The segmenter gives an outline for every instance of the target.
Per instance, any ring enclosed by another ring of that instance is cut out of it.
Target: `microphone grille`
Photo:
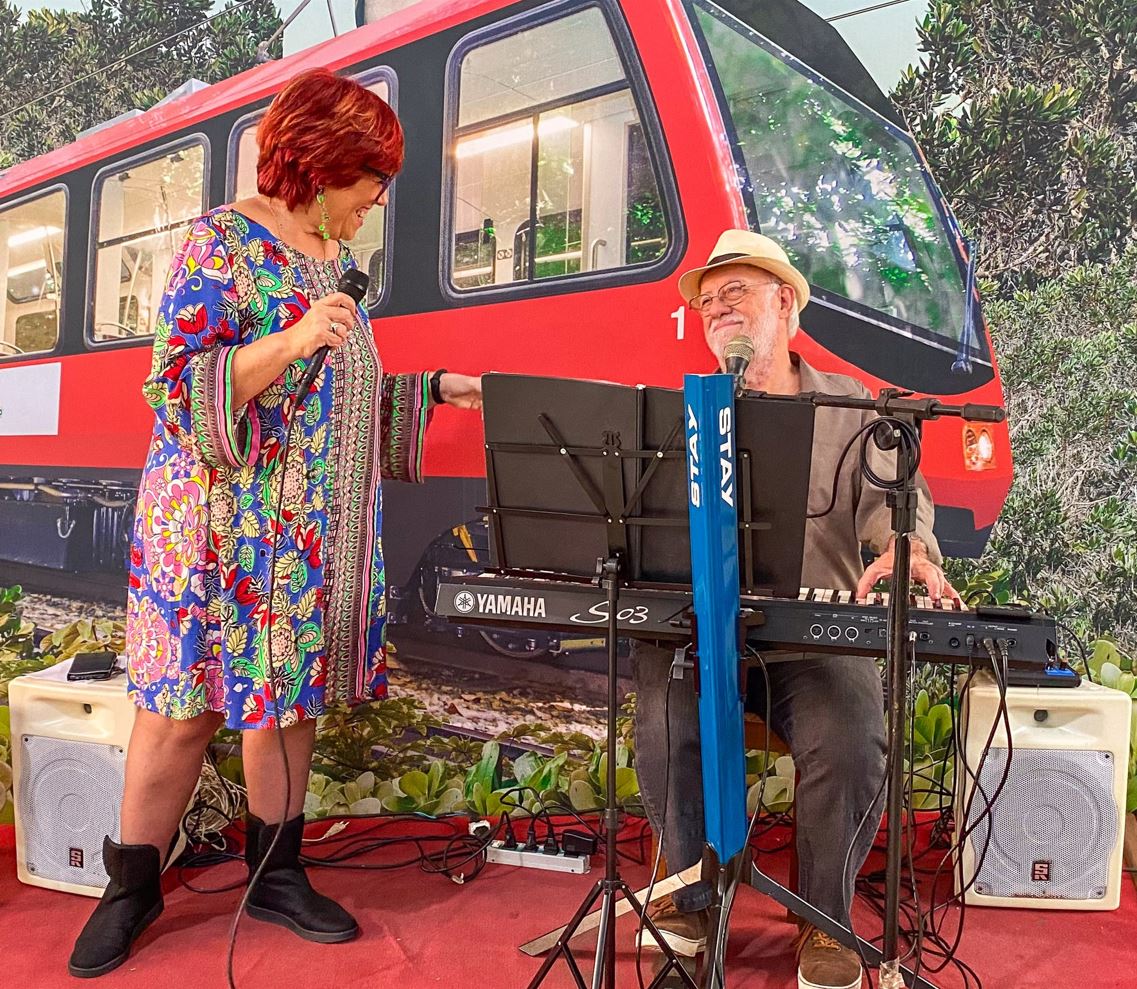
[[[338,291],[345,293],[354,300],[357,304],[361,302],[365,296],[368,288],[369,278],[367,274],[359,269],[349,269],[344,271],[337,286]]]
[[[732,358],[741,358],[748,363],[754,357],[754,348],[752,342],[746,337],[740,336],[733,339],[726,344],[723,353],[724,360],[729,360]]]

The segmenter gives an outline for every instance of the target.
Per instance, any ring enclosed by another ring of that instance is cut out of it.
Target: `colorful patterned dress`
[[[152,369],[143,391],[157,418],[143,472],[131,554],[127,622],[127,654],[131,693],[137,705],[175,719],[222,711],[230,728],[266,728],[317,716],[333,703],[356,703],[385,695],[385,576],[380,535],[382,513],[380,476],[420,482],[422,441],[428,419],[426,376],[383,374],[366,313],[360,307],[346,344],[331,353],[293,427],[282,471],[293,392],[306,362],[298,362],[242,409],[232,402],[231,365],[237,347],[291,325],[308,309],[310,300],[333,292],[343,271],[356,265],[346,246],[335,261],[321,261],[294,251],[257,223],[226,206],[197,220],[173,260],[156,328]]]

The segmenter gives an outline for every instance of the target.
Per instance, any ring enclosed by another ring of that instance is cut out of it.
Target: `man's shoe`
[[[677,955],[693,958],[705,949],[711,912],[707,909],[691,912],[682,912],[675,905],[669,893],[648,905],[647,915],[655,925],[663,939]],[[637,931],[636,944],[644,950],[661,950],[651,931],[644,925]]]
[[[812,925],[806,925],[798,938],[798,989],[861,989],[863,972],[859,956],[856,951],[843,945]]]

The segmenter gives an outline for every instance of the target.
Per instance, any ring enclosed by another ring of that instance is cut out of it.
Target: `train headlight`
[[[964,460],[966,469],[973,471],[980,471],[990,469],[995,466],[995,446],[993,437],[989,429],[969,423],[964,423],[962,436]]]

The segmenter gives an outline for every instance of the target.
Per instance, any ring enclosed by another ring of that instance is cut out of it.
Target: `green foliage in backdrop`
[[[919,28],[921,61],[904,74],[892,96],[909,123],[940,184],[970,235],[981,234],[980,274],[1004,287],[1035,284],[1083,263],[1109,261],[1132,235],[1137,213],[1137,4],[1124,0],[935,0]]]
[[[147,109],[192,77],[209,84],[236,74],[254,65],[257,45],[269,37],[282,23],[272,0],[230,0],[222,14],[203,26],[201,22],[212,13],[213,0],[89,0],[84,11],[32,10],[23,18],[10,0],[0,0],[0,147],[0,168],[42,154],[73,140],[80,131],[131,109]],[[123,56],[154,46],[121,64]],[[273,54],[280,57],[279,41]]]
[[[1113,636],[1131,653],[1137,646],[1137,390],[1132,375],[1137,362],[1137,246],[1130,246],[1117,261],[1107,265],[1085,265],[1030,291],[988,304],[988,314],[1004,380],[1015,467],[1012,489],[981,561],[954,561],[950,576],[967,581],[984,572],[998,598],[1031,602],[1067,620],[1085,638]]]

